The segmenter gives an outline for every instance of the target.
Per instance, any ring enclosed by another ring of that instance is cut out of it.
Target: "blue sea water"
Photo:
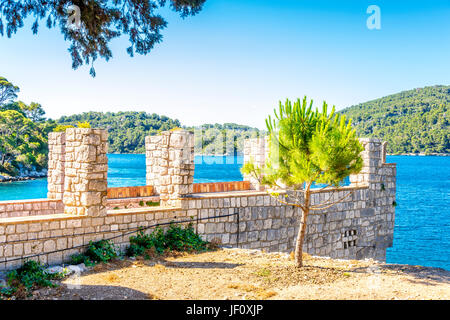
[[[410,156],[387,156],[387,162],[397,163],[397,203],[395,220],[394,243],[393,247],[387,250],[387,263],[407,264],[440,267],[450,271],[450,157],[422,156],[418,157]],[[243,162],[243,157],[196,156],[194,182],[242,181],[240,170]],[[108,183],[109,187],[145,185],[145,156],[140,154],[136,155],[127,155],[109,154],[109,160]],[[0,200],[9,200],[46,198],[47,188],[46,178],[28,181],[8,183],[0,183]]]

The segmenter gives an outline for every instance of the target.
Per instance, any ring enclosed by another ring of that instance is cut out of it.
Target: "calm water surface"
[[[397,201],[394,238],[394,246],[387,251],[387,262],[392,263],[408,264],[441,267],[450,271],[450,157],[425,156],[421,157],[407,156],[388,156],[388,162],[397,162]],[[204,182],[235,181],[242,180],[240,169],[242,165],[243,157],[228,157],[198,156],[194,159],[196,164],[194,182]],[[109,187],[145,185],[145,155],[125,155],[109,154],[109,160],[108,183]],[[9,200],[46,198],[47,188],[47,179],[29,181],[9,183],[0,183],[0,200]]]

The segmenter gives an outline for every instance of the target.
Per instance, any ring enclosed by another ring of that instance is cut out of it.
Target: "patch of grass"
[[[30,295],[31,290],[37,289],[43,287],[57,287],[51,280],[58,280],[63,278],[66,275],[62,273],[50,273],[46,271],[44,266],[38,262],[30,260],[24,263],[24,265],[18,269],[11,271],[7,274],[7,287],[0,290],[0,298],[4,297],[8,298],[13,296],[17,298],[24,298]]]
[[[269,277],[271,274],[271,270],[266,268],[261,268],[261,269],[255,272],[255,276],[256,275],[260,277]]]
[[[157,202],[147,201],[145,204],[148,206],[160,206],[160,202],[159,201]]]

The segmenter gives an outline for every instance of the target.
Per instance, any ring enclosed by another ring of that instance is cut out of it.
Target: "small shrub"
[[[139,206],[144,206],[144,201],[140,200],[142,201],[139,201]]]
[[[147,201],[145,204],[148,206],[159,206],[160,204],[159,200],[158,202]]]
[[[101,240],[96,242],[90,241],[87,249],[84,254],[76,254],[71,257],[71,263],[76,264],[84,263],[87,266],[92,266],[98,263],[103,262],[105,263],[117,257],[118,255],[116,249],[114,245],[111,241],[107,240]]]
[[[184,227],[171,224],[165,233],[162,228],[158,227],[150,234],[146,234],[142,231],[138,232],[137,236],[130,237],[130,245],[127,249],[127,256],[149,256],[148,250],[153,250],[154,253],[158,254],[162,254],[168,251],[186,251],[190,252],[195,251],[205,251],[209,249],[209,243],[201,239],[201,238],[194,230],[192,223],[191,223]]]
[[[30,290],[42,287],[55,287],[51,280],[63,279],[64,274],[60,273],[48,273],[43,265],[38,262],[30,260],[24,263],[24,265],[18,269],[11,271],[7,274],[7,282],[9,287],[3,288],[0,292],[0,296],[18,296],[19,298],[23,298],[29,295]]]

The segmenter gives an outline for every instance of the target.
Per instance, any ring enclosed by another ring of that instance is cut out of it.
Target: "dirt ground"
[[[305,256],[305,266],[300,269],[294,268],[293,256],[238,249],[222,249],[216,251],[197,254],[180,254],[154,258],[150,260],[133,259],[118,260],[108,264],[98,265],[78,277],[72,276],[62,281],[62,285],[57,288],[47,288],[34,291],[31,299],[69,300],[78,299],[135,299],[167,299],[176,300],[199,299],[203,300],[280,299],[286,300],[295,299],[381,299],[385,300],[402,299],[450,299],[450,272],[442,269],[416,266],[382,264],[371,261],[337,260]]]

